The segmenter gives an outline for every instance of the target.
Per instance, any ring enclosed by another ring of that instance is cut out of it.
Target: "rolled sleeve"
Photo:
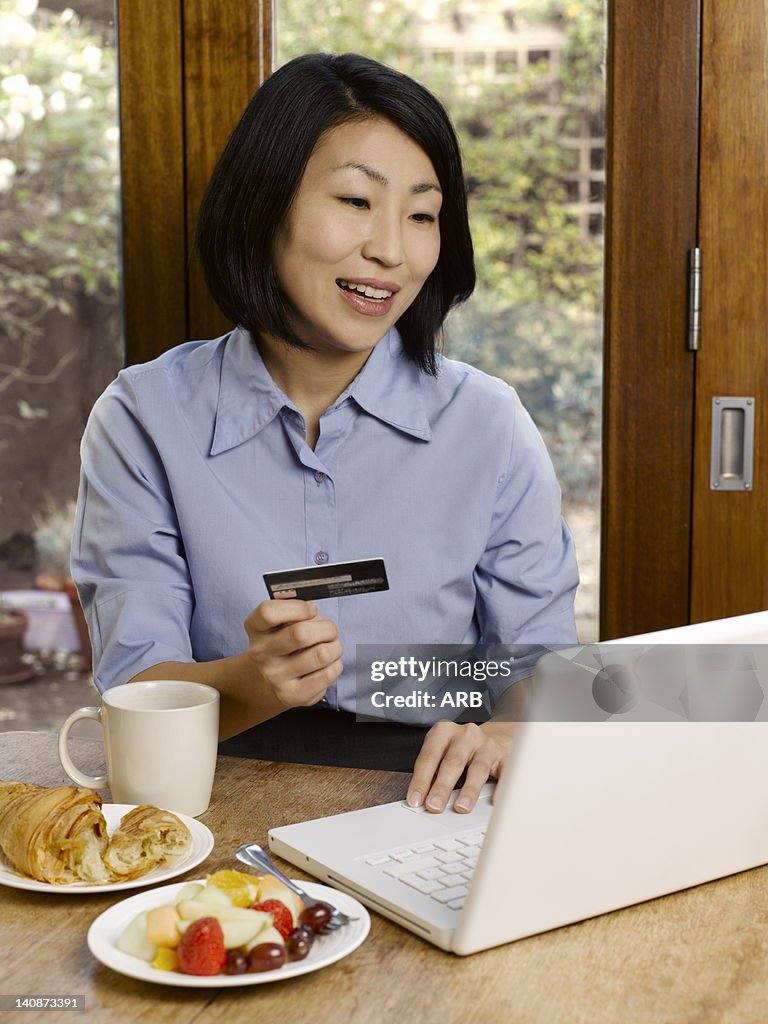
[[[477,615],[483,644],[513,645],[519,666],[513,674],[512,681],[530,675],[539,657],[550,648],[577,643],[573,605],[579,578],[574,547],[570,532],[560,513],[560,489],[544,442],[529,415],[515,395],[515,417],[508,468],[498,481],[498,493],[486,548],[476,568]],[[495,699],[507,688],[510,680],[500,680],[492,688]]]
[[[82,467],[72,554],[72,570],[89,627],[93,648],[95,681],[100,690],[128,681],[137,673],[168,660],[192,661],[190,623],[194,600],[176,516],[162,462],[144,428],[130,383],[121,375],[98,401],[88,421],[81,448]]]

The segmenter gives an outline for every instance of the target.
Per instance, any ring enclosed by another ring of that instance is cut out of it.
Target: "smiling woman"
[[[414,301],[437,263],[440,251],[439,215],[442,195],[434,169],[424,151],[389,121],[374,119],[343,124],[325,133],[309,160],[294,201],[277,234],[274,255],[276,273],[290,308],[289,321],[294,332],[313,352],[301,360],[278,338],[262,332],[259,342],[260,353],[273,379],[296,403],[305,416],[309,443],[314,447],[319,433],[319,418],[362,368],[375,344],[398,321]]]
[[[311,157],[287,217],[277,233],[274,264],[292,311],[292,325],[304,342],[315,348],[327,346],[368,355],[373,346],[411,305],[436,265],[440,250],[439,214],[441,190],[429,158],[408,136],[387,121],[379,119],[351,123],[334,128],[324,136]],[[343,161],[348,153],[356,154],[352,160]]]
[[[441,721],[428,710],[417,726],[386,718],[372,724],[357,722],[357,644],[574,643],[573,600],[577,577],[572,541],[559,513],[559,489],[542,441],[511,387],[473,368],[438,355],[442,326],[448,311],[471,294],[475,278],[459,149],[449,119],[437,99],[415,81],[363,56],[314,54],[285,64],[254,96],[223,152],[201,206],[198,246],[211,292],[238,328],[222,338],[178,346],[151,363],[125,369],[96,405],[86,431],[73,567],[93,635],[97,682],[101,689],[129,680],[169,678],[206,682],[219,689],[225,752],[270,759],[414,770],[408,800],[441,811],[457,779],[466,776],[455,810],[470,810],[489,775],[496,775],[512,743],[515,726],[501,715],[525,665],[493,690],[494,716],[481,724]],[[264,601],[263,572],[361,559],[383,558],[391,589],[312,603],[291,597]]]
[[[398,192],[398,251],[405,241],[401,217],[426,234],[429,216],[436,220],[437,260],[418,287],[407,288],[396,304],[398,330],[408,357],[429,373],[435,372],[434,352],[448,311],[472,294],[475,276],[461,159],[454,130],[440,102],[413,79],[373,60],[349,54],[333,57],[314,55],[297,58],[273,74],[254,96],[232,134],[213,173],[199,213],[197,244],[210,292],[232,322],[244,325],[254,337],[266,333],[301,348],[307,346],[294,327],[286,306],[287,280],[276,278],[281,239],[295,227],[297,207],[302,206],[302,218],[320,215],[320,189],[331,207],[320,230],[327,233],[340,218],[344,205],[363,215],[377,233],[367,244],[391,246],[394,193]],[[379,279],[390,255],[368,250],[357,259],[367,270],[362,276],[358,265],[342,269],[356,279]],[[408,160],[408,180],[399,159]],[[408,198],[415,203],[404,210],[402,205]]]

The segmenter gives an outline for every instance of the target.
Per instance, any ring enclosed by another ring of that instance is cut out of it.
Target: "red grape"
[[[240,950],[236,949],[232,949],[227,952],[227,961],[224,970],[225,974],[236,975],[247,973],[249,966],[248,957]]]
[[[249,972],[254,973],[262,972],[282,967],[286,961],[286,952],[282,945],[275,943],[259,943],[251,949],[249,955]]]
[[[308,925],[315,932],[321,931],[328,923],[332,915],[332,908],[326,903],[320,902],[312,906],[305,908],[299,916],[299,921],[301,925]]]
[[[302,960],[309,954],[312,943],[311,941],[302,930],[297,929],[290,935],[286,941],[285,949],[289,960],[292,961]]]
[[[314,931],[308,924],[300,924],[290,933],[293,936],[303,935],[309,941],[310,945],[313,943],[315,935]]]

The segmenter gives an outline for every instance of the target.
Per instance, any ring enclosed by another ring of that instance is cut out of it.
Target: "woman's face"
[[[439,214],[442,198],[437,176],[425,151],[389,121],[376,119],[342,125],[328,132],[317,145],[307,165],[296,197],[276,237],[275,264],[278,281],[291,306],[291,325],[302,340],[316,348],[358,352],[369,351],[410,306],[437,263],[440,249]]]

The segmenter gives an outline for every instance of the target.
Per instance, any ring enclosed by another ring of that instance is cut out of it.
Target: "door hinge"
[[[701,249],[697,247],[688,251],[688,308],[687,347],[689,351],[699,351],[701,335],[701,279],[702,257]]]

